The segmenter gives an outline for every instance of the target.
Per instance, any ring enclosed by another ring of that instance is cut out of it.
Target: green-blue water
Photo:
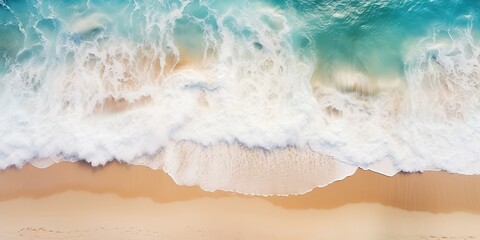
[[[227,17],[227,26],[232,28],[245,38],[249,37],[251,33],[247,26],[235,21],[235,11],[254,11],[258,8],[267,7],[285,16],[292,29],[290,35],[294,39],[296,52],[313,51],[319,72],[327,78],[332,69],[346,65],[367,73],[373,77],[384,74],[403,74],[405,62],[405,52],[416,39],[431,36],[436,29],[465,28],[469,23],[478,29],[480,2],[475,0],[455,1],[440,0],[430,1],[374,1],[370,0],[356,1],[333,1],[303,0],[301,1],[188,1],[181,17],[172,20],[171,24],[175,33],[174,43],[187,47],[191,51],[204,48],[201,34],[207,27],[218,28],[218,17],[230,11],[232,15]],[[97,34],[128,39],[132,41],[158,41],[164,34],[159,26],[155,30],[154,22],[181,5],[181,1],[147,1],[143,2],[125,1],[2,1],[0,11],[0,47],[2,72],[6,71],[13,64],[33,54],[43,58],[52,53],[47,50],[42,38],[52,39],[69,38],[73,41],[89,40]],[[101,13],[111,20],[106,27],[102,25],[99,30],[93,26],[86,32],[78,33],[72,32],[71,25],[74,21],[95,13]],[[272,27],[277,24],[266,16],[260,20],[271,21]],[[474,31],[477,38],[479,31]]]

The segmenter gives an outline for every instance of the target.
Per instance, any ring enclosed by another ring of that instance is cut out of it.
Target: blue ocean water
[[[280,1],[182,0],[108,1],[0,0],[0,153],[0,168],[23,165],[33,160],[59,158],[87,161],[96,166],[114,160],[171,169],[167,163],[180,165],[181,160],[137,160],[163,152],[186,151],[170,147],[185,141],[207,148],[220,144],[240,146],[247,151],[259,151],[260,156],[271,168],[268,172],[286,172],[295,165],[298,171],[309,168],[308,154],[278,166],[266,155],[292,148],[334,158],[343,166],[358,167],[384,172],[440,170],[466,174],[480,174],[480,2],[473,0],[392,1],[388,0],[322,1],[318,0]],[[213,165],[218,171],[190,172],[188,184],[198,184],[198,175],[219,174],[218,159],[229,155],[226,165],[231,170],[246,163],[238,149],[223,148],[223,154],[205,153],[205,166]]]
[[[304,48],[313,51],[318,64],[318,71],[325,76],[332,68],[348,65],[372,75],[395,74],[403,75],[405,61],[404,54],[410,40],[431,35],[435,28],[465,28],[468,24],[478,26],[478,14],[480,5],[479,1],[373,1],[369,0],[359,1],[303,1],[194,1],[190,2],[172,1],[147,2],[123,1],[110,2],[106,1],[3,1],[1,10],[2,28],[2,59],[3,71],[13,62],[21,51],[36,51],[31,48],[46,48],[42,40],[68,37],[72,41],[86,40],[104,31],[111,37],[125,38],[134,41],[157,41],[166,33],[161,33],[161,27],[150,21],[160,20],[161,16],[179,8],[182,4],[186,5],[179,18],[171,19],[175,34],[175,43],[187,47],[189,51],[204,49],[202,33],[207,28],[218,28],[217,18],[230,11],[242,9],[248,11],[261,6],[283,13],[292,29],[290,34],[298,51],[305,51]],[[83,17],[95,14],[104,14],[84,32],[72,32],[71,23]],[[233,14],[230,19],[225,19],[228,26],[238,34],[247,39],[251,33],[247,26],[240,26]],[[268,22],[274,30],[276,22],[266,14],[258,20]],[[148,10],[155,11],[149,15]]]

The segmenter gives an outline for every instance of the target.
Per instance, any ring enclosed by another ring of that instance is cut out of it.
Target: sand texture
[[[351,177],[323,188],[319,188],[305,195],[282,197],[256,197],[224,192],[205,192],[197,187],[177,186],[165,173],[144,167],[129,166],[115,163],[99,168],[93,168],[83,163],[59,163],[44,169],[27,166],[20,170],[11,169],[0,172],[0,239],[480,239],[480,205],[478,193],[480,186],[479,176],[454,175],[441,172],[430,172],[422,174],[404,174],[388,177],[368,171],[359,171]]]

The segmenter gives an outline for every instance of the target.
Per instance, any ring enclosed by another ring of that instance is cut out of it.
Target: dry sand
[[[368,171],[360,171],[348,178],[304,195],[284,197],[255,197],[223,192],[206,193],[197,187],[177,186],[165,173],[144,167],[113,163],[101,168],[93,168],[86,164],[64,162],[42,169],[28,165],[21,169],[10,169],[0,172],[0,239],[193,239],[480,239],[480,176],[455,175],[442,172],[429,172],[421,174],[399,174],[393,177],[388,177]]]

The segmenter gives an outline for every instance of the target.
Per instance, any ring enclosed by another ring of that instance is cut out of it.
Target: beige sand
[[[423,174],[401,174],[390,178],[368,171],[360,171],[345,180],[300,196],[278,197],[254,197],[222,192],[207,193],[196,187],[183,187],[175,185],[171,179],[160,171],[114,163],[101,168],[95,168],[79,163],[61,163],[42,170],[28,165],[21,170],[11,169],[0,172],[0,239],[450,239],[480,239],[480,176],[453,175],[440,172],[430,172]]]

